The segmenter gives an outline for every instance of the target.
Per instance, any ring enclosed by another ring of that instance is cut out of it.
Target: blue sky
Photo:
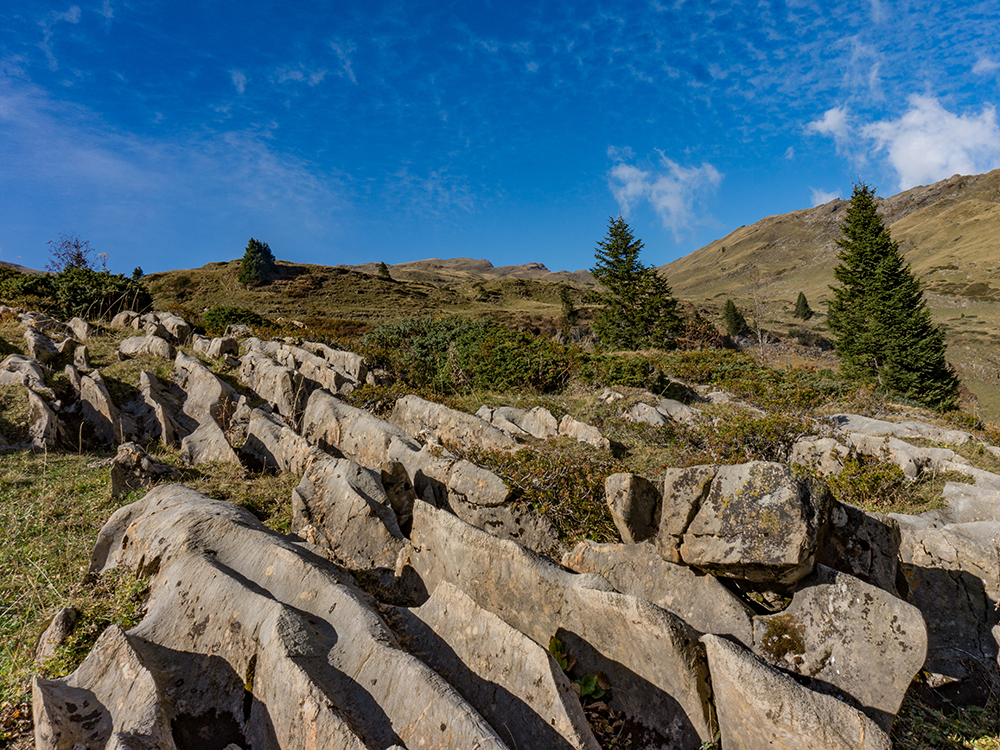
[[[250,236],[267,241],[280,260],[328,264],[452,257],[488,258],[496,265],[541,261],[553,270],[587,268],[610,215],[623,213],[646,244],[645,262],[664,264],[763,216],[801,209],[848,194],[859,176],[887,195],[958,173],[977,173],[1000,166],[1000,134],[995,113],[1000,75],[1000,8],[992,2],[812,2],[808,0],[603,2],[282,2],[41,2],[6,0],[0,12],[0,259],[42,268],[49,258],[46,243],[64,232],[82,235],[116,272],[166,270],[240,257]]]

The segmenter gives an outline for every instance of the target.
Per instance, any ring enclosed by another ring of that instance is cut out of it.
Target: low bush
[[[267,327],[270,323],[267,319],[250,309],[232,306],[216,306],[208,309],[202,316],[201,323],[208,335],[218,336],[223,334],[229,325],[246,325],[252,328]]]
[[[109,318],[121,311],[129,309],[139,312],[146,312],[152,309],[152,296],[142,282],[119,274],[85,268],[68,267],[57,274],[28,274],[8,271],[0,276],[0,299],[8,303],[45,311],[61,317]]]

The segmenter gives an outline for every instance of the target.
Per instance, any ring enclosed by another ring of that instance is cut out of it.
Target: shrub
[[[143,312],[152,310],[153,297],[142,283],[119,274],[74,267],[68,267],[54,277],[56,296],[65,315],[89,318],[102,317],[111,317],[124,310]]]
[[[250,309],[232,306],[214,306],[206,311],[202,317],[201,324],[209,335],[222,335],[229,325],[245,325],[255,328],[263,327],[271,324],[267,319]]]
[[[787,461],[792,444],[802,436],[814,432],[815,428],[802,418],[786,413],[777,412],[761,416],[749,411],[734,409],[727,413],[725,418],[713,423],[703,424],[687,432],[687,438],[693,446],[709,455],[714,463],[742,463],[750,461]]]

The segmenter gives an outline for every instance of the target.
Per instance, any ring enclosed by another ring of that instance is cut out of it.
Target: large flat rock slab
[[[742,647],[719,636],[707,634],[701,638],[706,648],[713,681],[713,691],[719,719],[722,746],[727,750],[800,750],[891,750],[890,740],[877,724],[862,713],[833,697],[811,691],[788,676],[769,666]]]
[[[444,677],[476,708],[510,746],[547,750],[599,750],[572,684],[548,651],[494,615],[476,605],[472,599],[447,582],[441,582],[424,606],[413,609],[398,608],[392,620],[393,627],[406,641],[408,649]]]
[[[408,563],[429,592],[445,580],[462,590],[474,601],[545,648],[555,635],[577,659],[579,675],[605,673],[611,685],[611,706],[659,733],[666,748],[691,748],[711,738],[714,724],[709,698],[708,675],[693,632],[680,618],[642,599],[609,590],[609,584],[598,576],[572,574],[515,542],[499,539],[425,503],[415,504]]]

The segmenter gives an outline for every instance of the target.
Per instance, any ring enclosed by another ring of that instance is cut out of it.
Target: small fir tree
[[[808,320],[815,314],[810,307],[806,297],[801,290],[795,304],[794,316],[802,320]]]
[[[54,273],[59,273],[69,268],[84,269],[95,269],[91,257],[93,250],[90,246],[88,241],[83,239],[78,235],[62,233],[57,240],[52,240],[47,243],[50,249],[51,259],[45,268]]]
[[[392,280],[389,269],[385,262],[380,262],[378,266],[378,277],[387,280]]]
[[[638,257],[645,243],[635,238],[628,224],[620,217],[610,217],[607,236],[598,243],[595,253],[596,265],[589,271],[607,291],[594,293],[592,298],[603,306],[594,322],[595,333],[606,346],[624,349],[636,349],[644,347],[670,347],[683,326],[683,321],[667,280],[658,274],[655,268],[645,266]]]
[[[747,327],[744,316],[731,299],[727,299],[724,308],[723,316],[726,326],[727,334],[732,337],[740,335]]]
[[[831,287],[834,297],[828,304],[828,323],[836,338],[836,348],[842,360],[842,373],[851,377],[876,379],[888,390],[942,410],[955,407],[959,380],[945,358],[944,329],[932,323],[919,280],[914,276],[878,213],[874,189],[863,182],[855,185],[840,239],[840,263],[833,272],[839,286]]]
[[[251,238],[244,253],[238,278],[239,283],[245,286],[262,284],[272,279],[276,270],[275,258],[268,244]]]
[[[568,285],[562,285],[560,289],[560,299],[562,310],[562,318],[566,326],[573,326],[576,322],[579,314],[573,302]]]

